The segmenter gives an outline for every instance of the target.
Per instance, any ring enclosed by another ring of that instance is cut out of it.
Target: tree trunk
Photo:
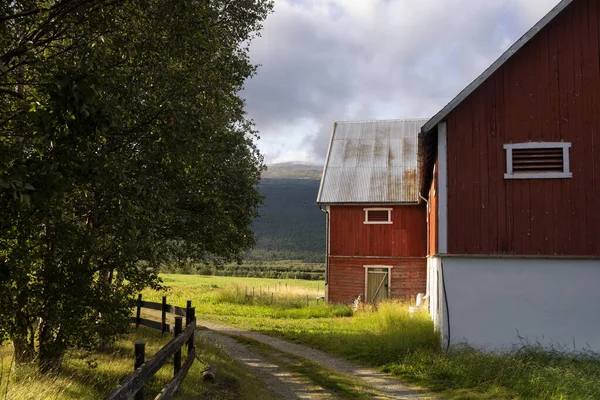
[[[124,275],[122,270],[118,269],[117,272],[116,282],[115,283],[116,289],[120,289],[124,280]]]
[[[104,290],[110,292],[113,279],[113,268],[104,268],[100,273],[100,278],[104,286]],[[101,337],[99,344],[99,349],[107,351],[110,347],[110,342],[107,338]],[[102,320],[102,313],[99,314],[99,319]]]
[[[14,350],[15,364],[20,365],[30,363],[35,359],[35,350],[33,346],[30,341],[25,338],[12,339]]]
[[[40,352],[39,367],[39,371],[43,373],[54,371],[59,371],[62,367],[62,363],[65,355],[65,351],[61,349],[53,349],[50,351],[46,351],[43,353]]]
[[[56,333],[55,335],[50,322],[46,320],[42,320],[40,323],[39,332],[39,351],[38,355],[39,359],[39,368],[40,372],[46,372],[60,370],[63,362],[65,352],[65,348],[62,342],[60,328],[56,329]]]

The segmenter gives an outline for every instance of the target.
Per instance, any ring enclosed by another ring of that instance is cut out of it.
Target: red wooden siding
[[[364,224],[364,206],[330,206],[330,255],[341,256],[415,256],[424,257],[426,253],[426,214],[425,205],[393,206],[392,215],[392,224]]]
[[[436,255],[438,252],[438,217],[438,213],[437,176],[437,162],[436,164],[435,171],[429,193],[428,218],[428,255]]]
[[[391,298],[407,298],[415,297],[419,293],[426,293],[426,260],[422,258],[405,259],[391,258],[378,259],[374,258],[342,258],[330,257],[329,262],[328,301],[335,303],[351,303],[360,295],[364,301],[365,292],[365,265],[393,266],[391,274]]]
[[[600,256],[600,77],[599,38],[600,2],[596,0],[576,0],[569,6],[453,111],[447,118],[448,142],[448,252],[455,254],[495,254]],[[506,166],[504,144],[530,142],[571,142],[570,160],[573,179],[504,180]]]

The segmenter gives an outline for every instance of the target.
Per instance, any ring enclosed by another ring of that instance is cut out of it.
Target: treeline
[[[323,280],[325,271],[325,265],[321,263],[305,263],[294,261],[277,261],[279,262],[245,263],[240,265],[236,264],[227,264],[219,266],[215,266],[189,263],[182,263],[164,264],[161,268],[162,273],[195,274],[214,276],[254,277],[259,278],[286,279]]]
[[[302,251],[269,249],[259,248],[253,248],[244,256],[244,260],[252,263],[267,262],[285,260],[298,260],[307,263],[324,263],[325,254],[324,251]]]

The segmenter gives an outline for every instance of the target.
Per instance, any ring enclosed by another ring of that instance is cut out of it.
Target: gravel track
[[[434,400],[438,397],[424,391],[408,387],[400,381],[374,369],[356,365],[348,361],[337,358],[315,349],[257,333],[238,328],[206,321],[198,321],[198,326],[203,326],[209,329],[196,331],[198,335],[221,344],[230,356],[246,365],[277,394],[281,395],[281,399],[315,399],[336,398],[331,393],[313,384],[307,379],[299,375],[283,371],[271,360],[250,350],[249,346],[239,343],[232,338],[224,335],[245,337],[268,345],[282,352],[306,359],[338,373],[358,379],[361,383],[374,389],[379,393],[374,399],[423,400]]]
[[[243,364],[275,394],[282,399],[332,399],[336,397],[321,387],[315,385],[308,379],[299,374],[291,373],[283,370],[271,360],[253,351],[246,344],[238,343],[235,339],[220,334],[216,332],[205,330],[198,330],[195,337],[200,337],[217,344],[232,358]]]

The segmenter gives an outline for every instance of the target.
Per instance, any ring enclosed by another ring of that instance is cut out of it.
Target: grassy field
[[[427,314],[409,315],[405,304],[391,302],[382,304],[376,309],[367,306],[355,313],[345,305],[327,305],[316,298],[323,294],[323,281],[282,280],[180,275],[162,275],[166,290],[162,292],[147,290],[143,294],[145,300],[158,301],[166,294],[169,304],[184,306],[187,299],[192,300],[198,318],[237,326],[308,345],[345,358],[378,367],[413,384],[435,390],[445,399],[600,399],[600,361],[590,355],[568,356],[532,348],[523,348],[518,353],[507,355],[491,355],[468,349],[447,354],[441,351],[438,338]],[[155,332],[141,328],[121,338],[110,351],[89,353],[77,351],[68,354],[61,374],[39,375],[30,368],[14,369],[12,365],[12,348],[7,345],[0,347],[0,399],[59,399],[102,398],[132,371],[132,342],[140,339],[147,340],[147,354],[152,354],[170,339]],[[237,363],[227,358],[216,348],[203,344],[199,346],[201,360],[219,367],[219,379],[215,385],[202,384],[200,376],[203,363],[195,363],[177,398],[246,399],[270,399],[270,394]],[[253,343],[255,349],[289,362],[282,368],[302,373],[343,398],[369,398],[369,390],[342,376],[333,376],[309,362],[274,353],[274,349]],[[172,365],[167,364],[146,390],[151,399],[171,376]]]
[[[146,341],[146,355],[147,359],[171,339],[169,335],[161,336],[160,332],[140,327],[138,331],[124,336],[109,350],[101,352],[73,351],[66,356],[63,369],[60,373],[38,374],[33,367],[21,367],[16,370],[12,364],[12,346],[8,345],[0,346],[0,398],[9,400],[82,399],[102,399],[116,387],[122,379],[133,371],[133,344],[137,339]],[[203,398],[230,400],[272,399],[271,394],[253,379],[242,366],[222,354],[220,350],[201,341],[197,341],[197,353],[200,359],[206,363],[217,366],[219,379],[215,384],[204,383],[201,376],[204,365],[198,361],[194,362],[175,399]],[[173,364],[168,362],[145,388],[145,396],[152,399],[172,377]],[[186,357],[184,349],[182,357]]]
[[[406,305],[395,303],[384,303],[376,310],[367,308],[353,315],[348,306],[325,305],[315,300],[323,291],[322,282],[306,281],[167,275],[163,275],[167,290],[163,293],[144,291],[144,298],[157,301],[166,293],[170,303],[183,305],[187,299],[193,300],[198,318],[235,325],[312,346],[336,355],[379,367],[411,383],[439,391],[445,399],[600,399],[600,361],[590,355],[566,356],[533,348],[524,348],[517,353],[503,356],[486,354],[468,349],[447,354],[441,351],[437,336],[427,315],[409,316]]]
[[[262,278],[240,278],[213,276],[185,275],[176,275],[167,274],[161,275],[166,290],[162,292],[147,290],[143,292],[143,299],[150,301],[160,302],[162,296],[166,295],[169,304],[185,306],[187,300],[191,300],[198,317],[226,323],[234,323],[239,324],[238,320],[246,320],[250,322],[258,317],[270,319],[298,319],[302,320],[319,317],[347,316],[351,315],[350,308],[343,306],[323,306],[323,300],[316,299],[324,294],[324,283],[320,281],[312,281],[288,279],[277,280]]]

